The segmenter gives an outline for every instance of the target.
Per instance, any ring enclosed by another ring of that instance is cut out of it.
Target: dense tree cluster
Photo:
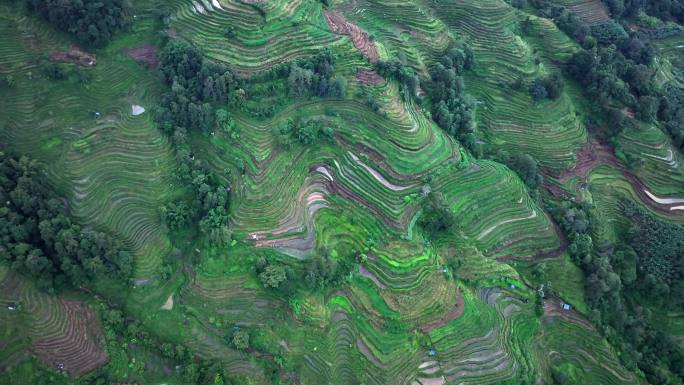
[[[668,131],[677,145],[681,147],[684,140],[683,125],[681,117],[682,91],[676,87],[670,86],[660,89],[654,85],[653,77],[656,72],[652,65],[655,57],[655,49],[648,39],[649,34],[642,31],[632,31],[625,28],[626,22],[623,18],[634,17],[641,9],[664,19],[680,17],[681,7],[674,1],[616,0],[607,2],[618,21],[611,21],[601,24],[589,26],[568,10],[545,0],[534,0],[536,4],[545,16],[553,18],[559,28],[578,41],[585,49],[574,54],[566,65],[566,72],[581,84],[588,96],[593,100],[599,116],[605,117],[604,125],[592,125],[597,128],[605,127],[599,134],[612,139],[628,124],[633,124],[632,120],[624,118],[634,115],[637,119],[647,122],[661,121]],[[535,85],[539,95],[543,94],[542,88]],[[650,31],[659,36],[662,32]],[[682,31],[680,26],[675,32]],[[664,31],[665,36],[670,32]]]
[[[634,204],[630,202],[625,211],[628,217],[632,221],[633,225],[629,232],[628,238],[629,244],[634,250],[638,258],[638,273],[639,283],[643,286],[644,292],[655,300],[669,298],[669,306],[684,306],[684,225],[665,222],[656,218]]]
[[[674,144],[684,151],[684,89],[671,85],[666,87],[661,94],[658,112],[658,117],[663,123],[673,139]]]
[[[419,221],[419,225],[431,236],[436,236],[452,228],[456,222],[453,214],[449,208],[442,193],[430,192],[424,202],[422,214]]]
[[[639,304],[645,298],[649,298],[653,306],[682,307],[682,275],[683,270],[681,258],[684,252],[682,237],[684,233],[682,226],[662,222],[631,203],[627,203],[626,215],[634,222],[634,228],[626,240],[616,243],[594,244],[589,204],[565,201],[552,206],[549,210],[566,234],[571,243],[568,249],[573,259],[583,270],[586,276],[586,295],[592,309],[591,318],[601,324],[610,342],[622,351],[621,359],[626,366],[633,369],[638,366],[646,375],[650,384],[668,384],[669,372],[681,379],[684,375],[684,358],[672,339],[654,327],[650,312]]]
[[[514,170],[518,174],[528,187],[534,189],[540,186],[543,182],[543,176],[540,171],[536,160],[531,156],[527,154],[510,154],[504,150],[500,150],[496,155],[496,160],[507,165]]]
[[[289,66],[287,76],[288,82],[289,96],[296,98],[307,98],[312,96],[325,97],[343,97],[345,93],[345,84],[342,78],[334,77],[335,67],[335,57],[331,49],[326,48],[320,53],[310,58],[297,60]]]
[[[322,289],[334,285],[342,280],[343,276],[350,271],[350,266],[343,262],[341,264],[338,260],[336,251],[328,252],[326,249],[312,256],[307,262],[305,274],[305,281],[309,288],[314,289]]]
[[[462,75],[464,71],[472,69],[474,65],[474,58],[472,49],[467,45],[460,43],[446,51],[440,60],[431,71],[432,89],[431,93],[433,105],[432,116],[439,126],[464,143],[471,151],[477,141],[473,133],[474,126],[473,115],[475,103],[472,97],[465,92],[465,85]]]
[[[226,385],[251,383],[242,378],[231,374],[223,368],[221,363],[215,360],[197,359],[198,354],[184,345],[158,341],[147,329],[144,324],[138,320],[125,316],[121,310],[111,308],[102,310],[102,322],[105,336],[109,349],[116,349],[108,353],[115,356],[122,345],[126,349],[134,345],[136,350],[143,348],[148,352],[153,353],[152,357],[168,366],[175,367],[179,375],[183,379],[183,383],[202,385],[213,385],[222,384]],[[100,385],[118,383],[121,377],[105,372],[97,376],[87,384]],[[238,346],[232,345],[236,348],[242,347],[244,333],[237,338]],[[131,361],[129,365],[141,365],[141,369],[144,369],[145,363],[141,361]],[[230,332],[231,340],[236,331],[248,332],[242,329],[235,329]],[[247,334],[246,342],[249,343],[249,334]],[[61,385],[66,382],[56,382]]]
[[[28,0],[28,8],[39,15],[60,30],[73,34],[79,43],[89,46],[101,46],[107,43],[117,32],[127,29],[131,23],[130,3],[126,0]]]
[[[645,12],[649,15],[665,20],[684,20],[684,1],[680,0],[604,0],[610,11],[612,16],[616,18],[625,17],[633,17],[638,15],[641,11]]]
[[[296,275],[293,269],[288,266],[278,262],[270,261],[263,257],[259,257],[256,262],[256,273],[265,288],[278,291],[287,296],[291,295],[294,292],[295,286]]]
[[[332,126],[334,123],[326,119],[321,119],[317,118],[307,119],[302,118],[298,119],[287,118],[282,124],[277,127],[277,134],[281,145],[285,147],[290,147],[294,141],[306,145],[311,145],[322,140],[335,141],[335,130]]]
[[[211,131],[216,123],[216,116],[210,103],[215,102],[238,105],[245,99],[241,88],[243,81],[234,70],[223,64],[205,59],[201,52],[184,40],[171,39],[166,44],[159,54],[159,69],[165,82],[171,86],[171,91],[163,95],[155,117],[157,124],[168,134],[172,134],[174,127],[197,128],[205,132]]]
[[[189,223],[199,222],[199,228],[209,241],[219,245],[227,243],[231,240],[231,234],[229,226],[229,209],[230,187],[219,179],[215,173],[210,170],[206,162],[195,158],[188,142],[186,130],[181,127],[177,127],[172,138],[176,151],[176,158],[178,162],[178,167],[176,171],[176,176],[181,184],[190,188],[193,194],[189,203],[183,200],[170,202],[162,208],[162,218],[169,228],[174,229],[181,228]]]
[[[42,178],[40,171],[36,164],[25,157],[16,159],[0,151],[0,234],[0,257],[11,264],[12,268],[35,277],[40,285],[45,288],[67,285],[79,286],[93,279],[109,276],[124,280],[130,277],[132,270],[132,261],[130,256],[123,248],[121,243],[110,236],[76,224],[69,216],[64,201],[54,193]]]
[[[418,76],[415,72],[412,67],[407,64],[407,60],[405,55],[402,51],[398,56],[398,57],[388,61],[379,60],[376,65],[379,74],[386,78],[398,80],[400,84],[400,94],[405,101],[415,97],[420,83]]]
[[[242,81],[233,70],[222,64],[215,63],[204,58],[200,51],[184,41],[170,40],[159,54],[160,70],[165,81],[171,85],[171,92],[162,95],[161,106],[156,110],[155,120],[159,127],[172,137],[178,163],[177,176],[182,185],[190,187],[194,193],[190,203],[182,201],[171,202],[162,208],[162,217],[170,228],[182,227],[193,219],[199,220],[200,229],[212,243],[222,244],[230,240],[229,220],[228,216],[230,187],[223,183],[209,168],[205,162],[195,158],[188,140],[187,129],[199,129],[207,133],[215,127],[236,135],[235,121],[225,109],[218,109],[215,113],[210,102],[227,103],[233,105],[239,104],[243,99],[241,89]]]
[[[555,73],[544,78],[538,78],[533,81],[529,91],[532,98],[536,101],[540,101],[547,98],[550,99],[555,100],[559,98],[564,88],[564,81],[562,75],[559,73]]]

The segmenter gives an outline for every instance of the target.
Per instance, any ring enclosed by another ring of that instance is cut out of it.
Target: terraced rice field
[[[27,353],[22,353],[20,349],[25,349],[49,367],[54,369],[58,368],[74,375],[81,375],[107,363],[108,357],[104,350],[102,333],[99,327],[99,317],[88,305],[78,301],[61,299],[41,292],[5,266],[0,265],[0,290],[3,306],[1,315],[3,342],[3,368],[19,363]],[[11,311],[9,306],[13,306],[17,308]]]
[[[248,377],[253,383],[442,385],[447,384],[517,384],[550,383],[552,369],[563,368],[585,383],[644,384],[643,376],[630,372],[584,313],[560,309],[560,298],[546,297],[543,316],[535,316],[536,289],[518,263],[568,261],[567,242],[535,193],[511,169],[492,160],[476,158],[430,119],[430,103],[402,99],[399,83],[374,73],[374,62],[403,56],[423,80],[449,45],[460,39],[474,47],[477,66],[465,76],[467,89],[477,100],[476,131],[486,149],[533,155],[552,185],[568,194],[583,181],[596,210],[599,239],[612,240],[627,225],[620,201],[625,198],[639,202],[664,219],[680,221],[679,202],[663,200],[684,198],[681,155],[656,125],[623,132],[619,140],[621,152],[646,159],[643,167],[630,171],[609,153],[589,159],[591,146],[579,93],[570,86],[557,100],[535,103],[526,90],[513,89],[514,82],[527,83],[560,70],[561,64],[579,48],[549,20],[512,7],[505,1],[378,0],[334,1],[327,8],[317,1],[175,0],[162,4],[149,0],[138,3],[133,28],[97,52],[97,66],[88,69],[90,81],[80,85],[73,64],[67,80],[51,81],[42,74],[42,52],[68,49],[69,39],[10,5],[0,4],[0,75],[12,74],[17,85],[0,89],[0,148],[31,155],[43,164],[49,182],[65,199],[70,212],[82,225],[111,233],[134,255],[135,279],[126,286],[97,285],[98,298],[139,322],[156,341],[187,347],[196,362],[219,362],[226,373]],[[154,110],[165,87],[155,72],[128,56],[131,49],[161,45],[162,37],[189,41],[211,60],[231,65],[251,83],[243,108],[227,107],[241,134],[236,138],[218,130],[207,134],[188,129],[194,159],[203,160],[230,191],[230,243],[214,246],[193,229],[169,230],[160,219],[160,206],[187,192],[174,175],[177,164],[171,139],[154,125]],[[0,374],[34,355],[49,368],[61,368],[76,378],[87,373],[110,370],[114,363],[102,341],[101,313],[70,291],[55,296],[39,291],[27,280],[0,263]],[[335,74],[346,81],[346,92],[340,98],[289,98],[285,79],[259,79],[263,70],[319,53],[328,47],[336,54]],[[264,287],[254,266],[262,259],[288,268],[287,273],[304,277],[310,258],[323,254],[351,267],[332,287],[312,288],[299,281],[288,295]],[[431,239],[421,228],[427,192],[440,193],[455,224],[449,231]],[[284,140],[279,129],[290,119],[294,122],[315,120],[335,133],[310,145]],[[553,272],[557,291],[586,312],[581,279]],[[599,1],[562,1],[589,22],[601,22],[605,10]],[[237,330],[250,331],[250,348],[237,349],[229,334]],[[256,116],[254,107],[274,104],[272,117]],[[359,95],[371,92],[379,107],[376,112]],[[521,34],[519,25],[529,17],[531,33]],[[166,22],[161,22],[155,8],[165,11]]]
[[[592,24],[599,24],[610,20],[610,15],[607,6],[602,1],[594,0],[555,0],[554,2],[567,8],[569,11],[574,13],[587,23]]]
[[[99,56],[98,65],[89,71],[91,79],[87,85],[79,85],[72,79],[67,86],[48,82],[37,67],[38,53],[48,49],[60,49],[65,46],[65,42],[47,31],[44,26],[26,18],[17,18],[3,25],[11,26],[0,43],[5,51],[16,52],[7,59],[3,74],[12,74],[17,80],[16,86],[8,90],[3,88],[1,124],[0,137],[16,151],[28,153],[44,163],[49,177],[68,198],[73,213],[85,223],[113,233],[122,238],[139,259],[136,275],[142,278],[150,277],[159,266],[162,257],[169,251],[170,245],[167,236],[160,227],[158,209],[160,201],[173,190],[170,173],[174,166],[168,140],[153,125],[150,112],[133,116],[132,105],[152,106],[159,94],[160,84],[153,74],[140,71],[138,65],[117,51]],[[3,13],[4,18],[12,15]]]

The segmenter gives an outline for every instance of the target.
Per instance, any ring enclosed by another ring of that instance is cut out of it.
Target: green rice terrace
[[[0,385],[115,384],[194,385],[292,384],[386,385],[502,384],[539,385],[684,384],[684,0],[0,0]]]

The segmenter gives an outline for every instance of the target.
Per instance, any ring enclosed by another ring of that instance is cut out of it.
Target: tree
[[[104,45],[117,33],[126,29],[130,26],[132,20],[129,2],[124,0],[85,0],[73,1],[51,0],[28,0],[28,6],[29,10],[36,13],[59,30],[74,34],[80,44],[97,47]]]
[[[422,216],[419,222],[422,228],[426,230],[428,234],[434,236],[451,228],[455,223],[454,217],[446,203],[442,194],[435,192],[431,192],[424,203]]]
[[[658,99],[652,96],[643,96],[639,98],[639,102],[637,112],[637,117],[641,120],[647,122],[655,122],[658,109]]]
[[[306,97],[310,94],[310,90],[313,83],[314,75],[313,71],[306,69],[300,67],[296,65],[293,65],[288,78],[288,83],[289,93],[291,97],[300,98]]]
[[[559,98],[563,90],[564,86],[564,81],[562,75],[559,73],[555,73],[543,79],[544,86],[548,94],[549,98],[554,100]]]
[[[235,129],[236,125],[234,120],[230,114],[224,109],[217,109],[215,115],[215,119],[216,127],[223,131],[223,132],[230,133],[231,137],[235,136],[234,139],[237,138],[237,133]]]
[[[433,105],[432,116],[439,126],[458,139],[472,151],[476,150],[477,138],[472,133],[474,126],[472,119],[472,115],[475,108],[475,101],[465,93],[465,84],[461,75],[466,70],[471,69],[474,65],[474,57],[470,47],[462,43],[457,43],[455,47],[449,48],[431,72]]]
[[[530,89],[530,94],[534,100],[535,101],[540,101],[548,97],[548,92],[545,86],[543,81],[540,79],[536,79],[533,83]]]
[[[62,65],[57,63],[51,63],[46,66],[44,70],[47,77],[51,80],[62,80],[66,78],[66,73]]]
[[[534,189],[543,183],[543,175],[539,172],[536,160],[531,156],[527,154],[516,154],[512,156],[505,152],[500,152],[497,156],[499,160],[511,167],[520,177],[529,188]]]
[[[177,201],[171,202],[162,207],[162,219],[165,224],[171,229],[179,229],[188,224],[191,216],[191,211],[187,204],[183,201]]]
[[[326,252],[315,254],[308,262],[305,279],[309,287],[313,289],[316,288],[322,288],[329,284],[337,278],[338,265],[337,262]]]
[[[249,334],[247,330],[239,329],[233,334],[232,343],[235,348],[239,350],[246,350],[249,346]]]
[[[259,274],[259,277],[265,287],[277,289],[281,286],[281,284],[287,280],[286,272],[284,267],[279,265],[270,264],[265,267],[264,271]]]
[[[0,200],[6,203],[0,209],[0,257],[8,262],[13,269],[35,277],[43,289],[52,288],[55,282],[61,282],[73,286],[79,286],[91,280],[106,277],[118,278],[124,281],[128,279],[132,271],[132,262],[129,254],[124,251],[121,243],[107,234],[88,229],[83,229],[70,218],[63,202],[45,181],[36,163],[25,157],[16,159],[0,151]]]

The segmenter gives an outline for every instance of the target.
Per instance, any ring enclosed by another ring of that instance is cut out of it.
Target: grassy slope
[[[598,334],[571,323],[534,317],[534,293],[510,265],[495,259],[506,256],[528,257],[558,247],[560,242],[548,218],[512,171],[494,162],[474,160],[410,103],[401,102],[396,83],[375,86],[384,114],[377,114],[356,99],[355,68],[370,68],[348,39],[328,32],[318,1],[268,2],[264,15],[240,2],[219,0],[222,10],[203,2],[204,15],[189,1],[170,2],[172,30],[191,40],[215,59],[224,60],[247,72],[257,70],[279,61],[302,57],[330,45],[338,55],[337,69],[349,84],[345,101],[288,101],[281,83],[272,99],[280,102],[275,117],[261,120],[246,112],[233,111],[242,134],[237,142],[218,132],[213,137],[192,136],[197,153],[218,171],[231,170],[233,228],[238,245],[220,250],[180,237],[172,241],[158,220],[157,207],[178,192],[170,173],[174,166],[169,141],[152,126],[149,112],[137,117],[130,116],[130,104],[153,105],[162,88],[154,74],[126,57],[124,49],[158,41],[152,16],[153,2],[139,4],[134,29],[99,52],[89,85],[78,85],[74,77],[58,83],[42,79],[37,64],[41,50],[67,46],[65,37],[5,6],[2,13],[0,51],[13,53],[2,58],[0,73],[13,73],[18,87],[0,91],[0,135],[13,149],[44,161],[51,180],[68,198],[77,218],[122,237],[136,254],[137,288],[100,285],[99,292],[120,305],[161,340],[186,344],[205,358],[219,358],[232,372],[250,374],[259,382],[266,382],[257,356],[265,352],[283,358],[284,371],[298,373],[303,383],[407,383],[421,377],[473,383],[513,383],[547,377],[551,366],[560,366],[579,380],[589,373],[599,374],[605,383],[634,383]],[[570,88],[558,101],[535,105],[525,92],[512,92],[507,85],[516,79],[530,80],[555,70],[555,63],[573,51],[574,45],[547,20],[534,18],[532,36],[523,36],[516,27],[525,15],[500,1],[458,3],[375,1],[333,7],[373,35],[383,58],[405,52],[411,64],[424,73],[453,37],[462,37],[475,47],[479,67],[467,80],[469,90],[483,103],[478,110],[478,129],[490,146],[531,153],[548,169],[561,170],[573,163],[573,155],[586,141],[581,97]],[[263,289],[252,273],[255,258],[261,255],[297,266],[292,256],[303,258],[319,246],[343,255],[364,251],[366,275],[353,272],[342,288],[324,296],[302,288],[290,303]],[[430,246],[413,227],[419,207],[418,191],[428,180],[431,187],[444,193],[461,229]],[[286,118],[320,118],[335,128],[339,140],[310,147],[281,145],[274,131]],[[561,295],[584,312],[581,277],[565,257],[548,262],[550,280]],[[257,352],[251,355],[234,351],[222,336],[232,324],[251,328]],[[168,281],[151,281],[172,245],[199,265],[184,269],[175,261],[176,271]],[[445,255],[457,254],[465,262],[457,282],[442,273]],[[423,325],[441,320],[456,307],[461,295],[465,312],[424,335],[417,330]],[[661,193],[671,192],[655,167],[645,167]],[[615,201],[612,195],[598,191],[593,198],[609,211]],[[276,242],[277,248],[255,247],[251,234]],[[226,25],[235,25],[238,36],[231,40],[222,36]],[[113,121],[97,125],[93,113],[98,110]],[[312,236],[316,242],[302,249],[291,245]],[[160,309],[171,293],[175,302],[172,311]],[[104,368],[123,377],[115,362]],[[238,158],[247,165],[244,176],[238,172]],[[3,361],[26,347],[18,343]],[[426,352],[431,345],[441,353],[431,358]],[[578,341],[584,354],[567,341]],[[16,321],[5,321],[9,328],[20,326]]]

